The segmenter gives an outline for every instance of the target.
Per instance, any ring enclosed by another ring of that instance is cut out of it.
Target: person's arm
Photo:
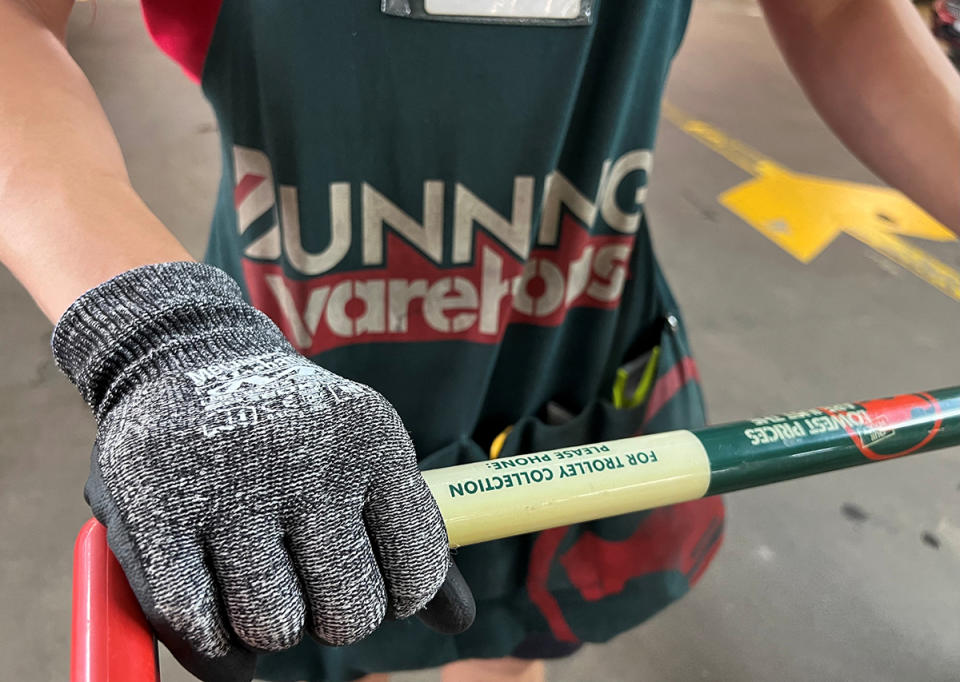
[[[0,261],[12,271],[51,321],[56,321],[71,302],[86,291],[120,273],[141,265],[171,261],[192,260],[183,247],[149,210],[131,186],[118,143],[91,86],[64,46],[64,35],[73,0],[0,0],[0,219]]]
[[[473,620],[475,606],[466,584],[452,565],[443,518],[418,468],[413,444],[393,406],[372,389],[318,368],[296,352],[273,322],[244,301],[240,288],[223,270],[189,261],[188,254],[146,207],[131,187],[117,142],[89,84],[63,47],[63,35],[72,0],[0,0],[0,256],[56,324],[51,345],[57,365],[79,389],[99,424],[85,496],[99,521],[107,527],[108,542],[157,636],[190,671],[205,682],[249,682],[254,675],[255,651],[279,651],[295,645],[307,630],[330,645],[351,644],[373,632],[384,617],[403,618],[418,612],[428,626],[450,635],[464,631]]]
[[[881,178],[904,193],[953,231],[960,233],[960,77],[941,50],[909,0],[760,0],[768,23],[787,62],[816,109],[845,145]]]

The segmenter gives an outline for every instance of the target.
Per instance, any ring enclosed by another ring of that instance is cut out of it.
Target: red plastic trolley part
[[[156,682],[160,681],[156,641],[118,563],[107,546],[105,528],[92,518],[82,528],[77,538],[74,553],[71,671],[71,682]]]

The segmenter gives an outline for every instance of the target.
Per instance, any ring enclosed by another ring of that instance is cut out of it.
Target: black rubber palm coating
[[[473,624],[476,614],[476,606],[474,598],[465,580],[456,565],[451,563],[445,580],[439,591],[424,608],[419,611],[418,615],[422,622],[432,629],[442,634],[453,635],[459,634],[465,631]]]

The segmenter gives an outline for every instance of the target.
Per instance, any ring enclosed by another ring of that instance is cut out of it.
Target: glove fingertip
[[[447,575],[440,589],[427,605],[417,613],[418,618],[431,629],[444,635],[455,635],[466,631],[474,622],[476,615],[476,604],[472,593],[457,566],[451,561]]]
[[[161,640],[183,667],[193,675],[203,682],[252,682],[255,673],[256,661],[256,653],[237,646],[233,647],[227,654],[213,658],[201,655],[194,651],[175,635],[164,637],[160,636]]]

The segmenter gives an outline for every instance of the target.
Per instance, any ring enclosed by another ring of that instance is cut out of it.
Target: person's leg
[[[442,682],[545,682],[545,668],[543,660],[532,660],[513,658],[502,658],[500,659],[467,659],[453,662],[443,667],[441,676]]]
[[[546,682],[544,661],[513,658],[503,658],[501,659],[465,659],[448,664],[442,668],[441,677],[442,682]],[[367,675],[354,681],[356,682],[389,682],[389,675],[381,673]]]

